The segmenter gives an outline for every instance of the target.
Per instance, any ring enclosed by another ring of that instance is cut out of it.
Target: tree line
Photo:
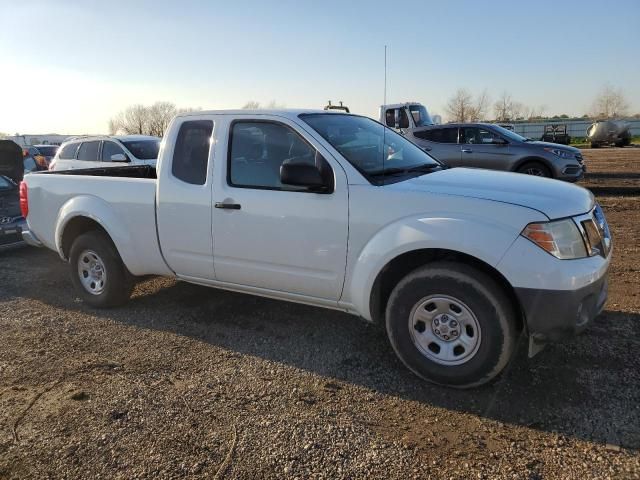
[[[550,118],[545,115],[547,107],[542,105],[536,107],[528,106],[514,99],[509,92],[504,91],[493,103],[486,89],[476,96],[472,95],[466,88],[459,88],[448,101],[445,108],[448,120],[454,122],[470,122],[487,121],[508,122],[522,120],[534,121]],[[608,119],[628,116],[629,112],[629,103],[621,89],[606,84],[594,99],[589,113],[585,117],[600,119]],[[551,118],[569,118],[568,115],[557,115]]]
[[[164,101],[160,101],[148,106],[138,104],[132,105],[121,111],[109,120],[108,129],[110,135],[123,134],[129,135],[134,134],[148,135],[162,137],[173,117],[180,113],[200,110],[200,108],[179,108],[173,103]],[[263,107],[259,102],[251,100],[241,107],[244,109],[275,109],[284,108],[284,105],[273,100]]]
[[[140,104],[132,105],[121,111],[109,120],[108,128],[110,135],[121,134],[136,134],[157,136],[162,137],[172,118],[177,114],[192,111],[197,111],[201,108],[177,108],[174,103],[161,101],[148,106]]]

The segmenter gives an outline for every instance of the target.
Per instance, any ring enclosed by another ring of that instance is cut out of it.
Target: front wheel
[[[69,257],[70,271],[73,284],[82,300],[93,307],[102,308],[114,307],[123,304],[129,299],[133,286],[133,280],[111,240],[106,234],[98,231],[90,231],[77,237],[72,244]]]
[[[528,162],[518,168],[517,172],[530,175],[543,177],[550,178],[552,177],[551,172],[546,166],[539,162]]]
[[[474,387],[488,382],[497,376],[507,364],[515,348],[517,333],[514,308],[500,286],[486,273],[461,263],[441,261],[427,265],[416,270],[401,280],[393,291],[387,304],[386,319],[387,333],[391,344],[397,355],[408,368],[423,379],[436,383],[461,388]]]

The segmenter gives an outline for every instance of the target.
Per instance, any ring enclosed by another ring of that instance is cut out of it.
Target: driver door
[[[220,141],[220,147],[226,152],[217,165],[218,173],[215,177],[213,218],[214,264],[217,280],[229,284],[281,292],[336,302],[341,295],[345,272],[348,229],[348,197],[346,175],[325,149],[288,119],[263,115],[258,118],[242,117],[229,123],[225,141]],[[330,192],[318,193],[281,184],[279,175],[280,167],[284,161],[294,163],[323,162],[322,175],[332,179],[334,187]]]

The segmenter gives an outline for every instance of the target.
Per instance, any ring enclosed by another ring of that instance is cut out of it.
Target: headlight
[[[555,148],[544,148],[544,150],[557,156],[561,158],[565,158],[567,159],[571,158],[575,158],[575,154],[572,152],[567,151]]]
[[[560,259],[573,259],[587,257],[587,252],[582,235],[575,223],[572,219],[565,219],[556,221],[536,223],[532,223],[526,226],[521,235],[528,239],[549,253]]]

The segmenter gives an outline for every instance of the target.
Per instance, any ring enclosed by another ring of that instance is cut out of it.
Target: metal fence
[[[541,122],[513,123],[514,131],[520,135],[534,139],[540,139],[544,132],[545,125],[559,124],[567,126],[567,132],[572,138],[579,137],[586,137],[586,129],[594,122],[589,120],[568,120],[566,121],[558,120]],[[627,119],[630,126],[631,136],[640,136],[640,119]]]

